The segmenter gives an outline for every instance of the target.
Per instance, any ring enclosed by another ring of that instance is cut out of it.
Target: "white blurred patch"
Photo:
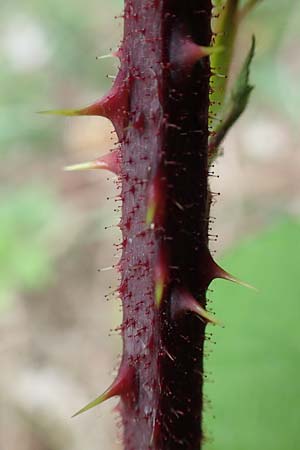
[[[4,27],[1,34],[1,45],[4,56],[15,71],[25,72],[33,70],[42,66],[49,60],[51,52],[46,35],[41,25],[39,24],[32,18],[24,16],[18,16],[9,21]]]
[[[243,130],[241,134],[241,140],[246,153],[253,158],[264,161],[279,157],[283,155],[286,152],[288,144],[288,137],[285,128],[279,123],[266,117],[261,117],[256,120],[248,124]]]

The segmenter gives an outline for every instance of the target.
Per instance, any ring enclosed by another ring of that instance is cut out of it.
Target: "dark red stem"
[[[204,46],[210,45],[211,2],[207,0],[125,0],[125,26],[121,54],[121,69],[116,82],[126,94],[126,108],[123,115],[124,132],[121,137],[122,216],[123,252],[120,264],[121,279],[120,292],[123,304],[124,315],[122,327],[123,351],[122,367],[130,367],[135,370],[129,388],[121,398],[120,406],[124,428],[124,445],[126,450],[200,450],[202,441],[203,379],[203,351],[205,336],[205,322],[187,309],[187,301],[181,302],[185,307],[181,314],[172,315],[172,303],[178,305],[178,295],[190,294],[205,308],[205,293],[209,282],[213,277],[213,264],[207,249],[208,235],[207,229],[209,205],[207,181],[207,159],[209,88],[210,71],[208,58],[198,59],[193,66],[182,64],[180,57],[185,40]]]

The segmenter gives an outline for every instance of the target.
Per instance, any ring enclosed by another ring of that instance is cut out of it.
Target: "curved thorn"
[[[255,287],[247,283],[240,280],[224,270],[220,267],[218,265],[219,272],[217,276],[214,278],[220,278],[233,282],[249,289],[251,289],[257,292],[258,292],[258,289]]]
[[[95,160],[77,164],[67,166],[63,169],[66,171],[75,171],[95,169],[99,169],[108,170],[118,175],[121,173],[119,150],[114,151],[109,153]]]
[[[127,109],[128,97],[128,84],[121,70],[118,74],[114,83],[108,94],[103,97],[94,103],[84,108],[78,109],[71,109],[53,110],[39,111],[40,114],[50,114],[68,116],[79,116],[83,115],[107,117],[113,124],[120,140],[122,139],[124,132],[125,124],[128,119]]]
[[[224,47],[220,45],[216,46],[202,46],[198,44],[188,37],[187,37],[179,31],[175,31],[171,37],[170,52],[170,61],[173,66],[180,70],[188,70],[202,58],[216,54],[222,52],[224,49]]]
[[[113,395],[110,394],[109,389],[108,390],[94,400],[89,403],[84,407],[71,416],[73,418],[85,412],[102,403],[106,400],[112,397]]]
[[[214,279],[219,278],[227,280],[238,284],[245,287],[253,290],[258,291],[258,289],[249,284],[244,282],[233,276],[229,273],[223,269],[215,262],[210,253],[208,248],[202,250],[206,253],[206,267],[205,271],[201,274],[206,282],[208,287],[209,285]]]
[[[188,291],[182,288],[176,288],[171,295],[171,313],[174,319],[178,316],[188,312],[194,313],[202,319],[205,319],[206,322],[216,325],[223,325],[217,320],[203,307],[201,305]]]
[[[116,379],[108,389],[102,394],[75,413],[72,418],[77,416],[91,409],[109,399],[115,396],[119,396],[126,395],[130,389],[132,385],[134,377],[134,368],[130,366],[121,366],[119,373]]]
[[[193,312],[199,316],[200,317],[204,318],[207,322],[212,324],[215,325],[223,326],[223,325],[220,321],[216,319],[205,309],[194,299],[194,300],[193,304],[190,304],[189,311]]]

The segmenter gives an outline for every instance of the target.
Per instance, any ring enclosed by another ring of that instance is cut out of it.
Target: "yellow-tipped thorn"
[[[207,322],[216,325],[223,325],[216,319],[198,302],[194,296],[189,293],[186,289],[180,288],[177,289],[175,288],[172,293],[171,298],[171,313],[174,319],[178,316],[188,312],[196,314],[200,319],[204,319]]]
[[[238,279],[222,269],[221,270],[219,277],[220,278],[225,279],[229,281],[233,282],[247,288],[255,291],[258,292],[258,289],[255,287],[249,284]]]
[[[82,109],[78,109],[70,110],[66,109],[63,109],[59,110],[49,110],[39,111],[36,113],[41,114],[55,115],[70,116],[76,116],[83,115],[84,113]]]
[[[107,170],[112,172],[117,175],[119,175],[121,171],[120,162],[120,156],[118,150],[114,150],[114,151],[100,157],[93,161],[86,162],[67,166],[63,169],[66,171],[78,171],[83,170],[98,169]]]
[[[162,280],[157,280],[155,284],[155,304],[157,308],[159,308],[163,297],[164,288],[164,284]]]
[[[110,389],[108,389],[108,390],[94,400],[89,403],[84,407],[71,416],[73,418],[89,410],[102,403],[113,396],[113,395],[110,394]]]
[[[102,394],[75,413],[72,417],[75,417],[91,409],[109,399],[115,396],[119,396],[126,395],[132,388],[135,372],[134,368],[126,365],[121,366],[119,373],[117,377],[111,386]]]
[[[104,162],[102,167],[98,167],[100,166],[94,161],[89,161],[91,162],[86,162],[72,165],[66,166],[64,168],[65,171],[77,171],[94,169],[98,169],[102,168],[106,170],[107,166]]]
[[[95,103],[91,104],[86,107],[73,109],[65,109],[49,110],[39,111],[36,113],[41,114],[55,115],[66,116],[85,116],[83,115],[92,116],[102,116],[107,117],[106,111],[104,105],[104,99],[99,99],[101,100],[95,102]],[[108,98],[109,96],[106,97]],[[106,100],[107,103],[107,98]]]
[[[194,303],[192,308],[190,310],[197,314],[199,316],[203,318],[208,322],[214,325],[224,326],[223,325],[223,324],[212,316],[212,315],[199,304]]]
[[[122,50],[120,47],[118,50],[109,54],[98,56],[96,56],[96,59],[99,60],[111,58],[116,58],[120,59],[121,58]]]
[[[207,257],[207,265],[209,268],[210,275],[209,276],[209,282],[208,284],[215,279],[218,278],[224,279],[235,283],[258,292],[257,288],[247,283],[240,280],[232,275],[226,271],[215,262],[212,257],[208,250]]]
[[[146,218],[145,218],[147,226],[151,227],[159,225],[162,223],[164,212],[164,204],[165,200],[164,195],[165,190],[164,187],[165,182],[161,174],[158,172],[150,183],[148,188],[147,209],[146,214]]]

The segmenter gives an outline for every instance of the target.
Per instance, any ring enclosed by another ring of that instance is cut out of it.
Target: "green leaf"
[[[211,55],[210,60],[212,72],[211,81],[212,92],[210,95],[210,100],[211,104],[210,108],[211,124],[210,123],[211,129],[215,130],[217,124],[224,107],[224,100],[226,96],[227,88],[227,82],[232,59],[234,45],[236,38],[238,23],[238,0],[216,0],[213,2],[215,11],[214,17],[212,21],[212,28],[214,35],[212,43],[213,47],[218,47],[223,49],[223,51],[214,53]]]
[[[235,83],[231,95],[231,103],[232,101],[231,110],[231,114],[233,117],[233,121],[236,121],[238,117],[242,114],[246,107],[249,99],[250,94],[254,87],[249,84],[250,65],[253,59],[254,54],[255,50],[255,38],[253,35],[252,39],[252,43],[250,49]]]
[[[206,370],[213,382],[205,384],[205,393],[212,405],[205,417],[207,435],[213,439],[205,444],[205,450],[285,450],[300,449],[299,421],[299,402],[300,394],[299,373],[300,369],[299,314],[300,282],[299,272],[300,262],[300,222],[292,218],[288,218],[281,221],[274,226],[242,242],[224,256],[221,264],[229,270],[258,287],[259,292],[255,293],[218,280],[213,283],[213,309],[219,319],[225,324],[225,328],[211,327],[212,341],[216,341],[216,345],[207,344],[208,357],[206,363]]]
[[[6,189],[2,191],[0,198],[1,205],[0,216],[0,263],[1,267],[0,290],[0,298],[12,298],[14,292],[38,290],[50,281],[53,275],[53,260],[50,252],[48,239],[52,234],[51,228],[56,211],[59,206],[59,201],[53,192],[37,183],[21,189]]]
[[[215,133],[211,137],[209,145],[210,162],[218,155],[218,148],[220,144],[229,130],[238,119],[244,111],[248,103],[250,95],[254,87],[249,82],[250,67],[255,51],[255,38],[253,35],[252,39],[252,43],[249,51],[235,82],[226,108],[225,107],[224,118],[216,129]]]

